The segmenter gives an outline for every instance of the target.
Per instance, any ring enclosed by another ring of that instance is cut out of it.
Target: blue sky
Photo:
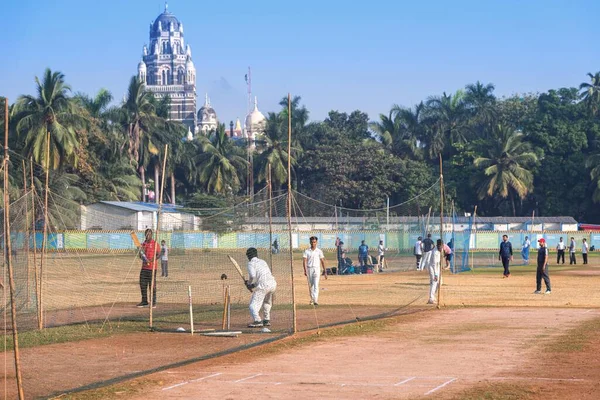
[[[208,91],[221,122],[244,117],[246,110],[246,89],[244,78],[248,65],[252,67],[253,89],[262,112],[279,110],[278,101],[289,92],[301,96],[313,120],[322,120],[331,109],[348,112],[359,109],[375,119],[395,104],[410,106],[433,95],[454,91],[478,80],[494,83],[499,96],[577,85],[587,79],[586,73],[600,71],[600,52],[597,48],[600,26],[596,20],[600,7],[599,1],[512,0],[496,1],[368,1],[309,0],[292,2],[274,1],[209,1],[171,0],[168,8],[184,25],[186,43],[190,44],[197,71],[198,106]],[[136,72],[143,45],[148,42],[148,25],[164,10],[164,2],[143,0],[55,1],[12,0],[3,5],[2,62],[0,66],[0,94],[14,100],[19,94],[34,93],[34,76],[41,76],[46,66],[63,72],[74,90],[92,94],[105,86],[118,100],[123,97],[130,77]]]

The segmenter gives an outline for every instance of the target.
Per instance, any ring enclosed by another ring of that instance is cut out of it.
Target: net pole
[[[26,306],[29,306],[30,302],[30,268],[29,245],[29,232],[28,219],[29,215],[28,211],[27,192],[27,176],[26,165],[24,159],[22,160],[23,176],[23,185],[24,183],[23,195],[25,206],[25,237],[23,247],[26,253],[26,274],[27,278],[26,287],[27,294],[26,297]]]
[[[292,122],[291,97],[290,93],[288,93],[288,146],[287,150],[288,154],[287,170],[287,187],[288,191],[287,196],[287,217],[289,241],[290,270],[291,276],[292,302],[292,313],[293,325],[292,332],[293,334],[297,333],[297,316],[294,279],[293,256],[292,241],[291,218],[291,205],[292,207],[291,198],[291,147],[292,127],[291,120]]]
[[[273,244],[272,216],[272,182],[271,163],[268,163],[268,185],[269,207],[269,266],[272,272],[273,268],[273,261],[272,257],[274,249]]]
[[[157,224],[155,236],[155,246],[159,246],[159,236],[163,202],[164,182],[166,166],[167,155],[168,149],[168,144],[166,144],[164,154],[162,169],[160,192],[159,205],[157,215]],[[149,309],[149,328],[152,329],[153,327],[153,313],[154,299],[157,294],[155,288],[156,280],[157,256],[155,247],[153,254],[153,258],[151,280],[151,303]]]
[[[31,157],[30,160],[30,173],[32,196],[31,200],[32,206],[32,217],[33,255],[34,277],[35,288],[36,298],[36,314],[38,318],[38,324],[40,323],[39,304],[38,300],[39,298],[39,284],[37,262],[37,253],[36,232],[36,228],[35,224],[36,220],[35,195],[35,187],[33,171],[33,162]]]
[[[440,180],[440,235],[442,242],[442,252],[441,256],[445,255],[443,243],[444,243],[444,231],[443,227],[444,219],[443,215],[444,211],[444,195],[443,172],[442,157],[440,153],[439,158]],[[440,257],[440,273],[438,285],[438,293],[437,309],[441,308],[440,307],[440,303],[442,299],[442,278],[443,274],[442,261],[443,257]]]
[[[9,170],[8,123],[9,119],[8,108],[8,98],[5,98],[5,107],[4,130],[5,137],[4,148],[4,206],[5,250],[6,264],[8,273],[11,307],[11,318],[13,338],[14,358],[18,396],[20,400],[25,399],[24,395],[21,371],[18,335],[16,310],[15,287],[12,264],[11,251],[10,222],[10,208],[9,185]]]
[[[47,242],[47,228],[49,220],[48,213],[48,198],[49,176],[50,147],[50,132],[47,130],[46,141],[46,160],[45,183],[44,210],[44,220],[43,235],[42,250],[40,268],[40,276],[39,305],[39,318],[38,327],[41,331],[44,327],[43,318],[44,318],[43,311],[43,271]]]
[[[469,235],[473,234],[473,245],[471,249],[471,272],[474,272],[474,252],[476,245],[476,232],[477,228],[476,221],[477,205],[475,205],[474,210],[472,222],[472,231]],[[469,247],[470,245],[470,238],[469,240]]]

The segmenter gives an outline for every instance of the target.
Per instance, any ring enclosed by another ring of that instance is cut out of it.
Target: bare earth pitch
[[[581,323],[599,317],[600,296],[597,290],[600,278],[595,272],[600,270],[595,264],[574,270],[551,272],[553,292],[550,296],[534,295],[535,276],[531,269],[513,268],[511,279],[501,279],[501,273],[444,275],[442,303],[448,309],[436,310],[425,305],[429,276],[424,272],[397,272],[372,275],[334,276],[321,282],[321,306],[315,310],[308,306],[305,278],[297,268],[296,277],[299,330],[314,329],[317,317],[320,325],[353,320],[385,311],[416,314],[400,317],[381,332],[349,338],[337,338],[254,359],[244,352],[142,377],[145,389],[138,398],[212,398],[248,398],[247,393],[259,393],[266,398],[287,398],[300,390],[309,398],[393,398],[420,397],[433,390],[436,396],[450,396],[482,382],[522,382],[523,378],[535,378],[547,387],[572,388],[565,393],[585,398],[585,386],[595,379],[585,375],[586,367],[592,372],[598,360],[584,356],[576,363],[564,363],[571,355],[548,359],[538,368],[533,360],[541,357],[544,344]],[[175,334],[141,332],[85,341],[29,348],[21,351],[27,397],[43,396],[166,365],[172,360],[183,360],[256,341],[256,335],[245,334],[237,338],[209,338]],[[6,375],[9,396],[14,387],[14,372],[9,361]],[[245,312],[233,326],[247,323]],[[250,354],[261,354],[260,349],[252,349]]]

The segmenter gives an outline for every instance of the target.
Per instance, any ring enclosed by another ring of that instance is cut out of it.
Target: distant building
[[[266,119],[264,115],[258,110],[257,102],[257,98],[255,96],[254,106],[253,110],[246,116],[245,123],[245,132],[244,136],[252,141],[257,140],[260,136],[264,134],[266,126]]]
[[[172,14],[167,10],[169,6],[165,5],[165,9],[150,26],[149,39],[149,48],[144,44],[142,59],[138,65],[138,77],[146,86],[147,90],[152,91],[157,99],[168,95],[172,101],[168,119],[181,122],[195,132],[197,124],[196,115],[196,73],[189,44],[185,45],[183,24]]]
[[[103,201],[86,206],[81,205],[81,230],[129,230],[142,231],[148,228],[156,229],[157,225],[158,208],[158,204],[152,203],[109,201]],[[201,221],[200,217],[182,211],[181,206],[167,205],[163,205],[162,208],[160,227],[160,231],[189,230],[198,230],[200,226]]]
[[[212,131],[216,131],[218,127],[218,120],[217,115],[210,103],[210,100],[207,93],[205,97],[205,102],[203,106],[198,110],[197,117],[198,123],[196,132],[200,132],[206,134]]]

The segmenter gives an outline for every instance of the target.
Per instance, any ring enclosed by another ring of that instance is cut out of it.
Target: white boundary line
[[[202,380],[218,376],[223,374],[221,373],[212,373],[214,374],[210,375],[204,377],[191,380],[189,381],[191,382],[195,382],[202,381]]]
[[[457,378],[453,378],[449,380],[433,389],[425,393],[424,395],[428,395],[435,392],[436,391],[457,380]]]
[[[185,385],[189,383],[189,381],[185,381],[187,382],[184,382],[167,387],[162,389],[163,391],[168,390]]]
[[[408,378],[404,380],[393,385],[394,386],[398,386],[403,385],[403,384],[415,379],[417,377],[412,377]]]
[[[245,381],[262,375],[264,374],[259,373],[245,378],[244,378],[234,381],[233,382],[233,383],[237,383]]]

